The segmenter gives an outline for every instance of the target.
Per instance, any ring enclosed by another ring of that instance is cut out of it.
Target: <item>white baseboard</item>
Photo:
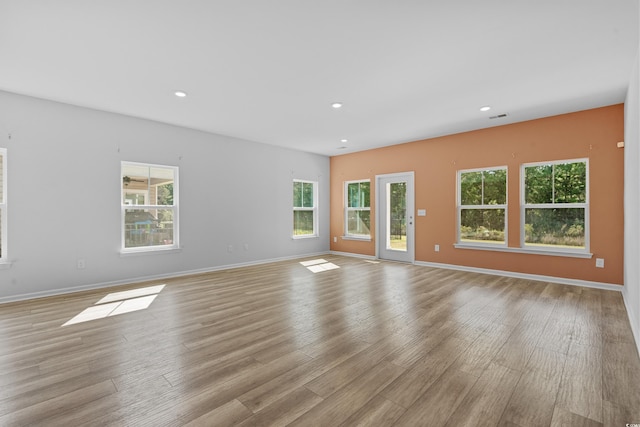
[[[344,252],[336,251],[329,251],[330,254],[335,255],[364,259],[369,260],[376,260],[376,256],[365,255],[353,253]]]
[[[145,276],[113,281],[90,284],[73,287],[63,288],[31,293],[15,295],[8,297],[4,297],[0,298],[0,304],[22,301],[68,294],[85,291],[106,288],[156,280],[160,280],[225,270],[243,267],[259,265],[276,262],[285,261],[315,256],[327,255],[330,252],[317,252],[283,257],[260,260],[242,263],[233,264],[210,267],[199,269]]]
[[[457,265],[419,261],[415,261],[413,265],[421,266],[454,270],[509,277],[548,282],[578,286],[622,292],[623,286],[618,284],[614,284],[551,276],[539,275],[507,271]],[[361,258],[371,260],[376,260],[377,258],[373,256],[364,255],[353,253],[334,251],[330,251],[331,254],[352,257]]]
[[[562,284],[600,289],[621,292],[623,288],[622,285],[576,279],[558,277],[506,271],[464,266],[429,262],[416,261],[415,265],[437,268],[449,269],[454,270],[494,275],[532,280]]]
[[[640,354],[640,331],[637,326],[638,325],[638,319],[636,319],[634,311],[630,309],[630,304],[627,299],[627,292],[622,292],[623,299],[628,316],[630,324],[639,356]]]

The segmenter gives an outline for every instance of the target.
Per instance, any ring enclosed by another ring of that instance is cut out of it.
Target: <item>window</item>
[[[345,235],[351,237],[370,238],[370,180],[358,181],[345,182],[345,207],[346,205],[345,220],[346,228]]]
[[[0,262],[7,262],[7,188],[7,172],[6,163],[7,153],[6,149],[0,148]]]
[[[122,249],[126,252],[178,248],[178,167],[122,162],[121,169],[122,194],[121,199],[122,231]]]
[[[521,172],[523,202],[521,206],[521,221],[523,228],[521,235],[523,246],[534,249],[587,252],[589,247],[588,242],[588,161],[583,159],[542,163],[524,164]]]
[[[317,236],[317,182],[294,180],[293,183],[293,237],[313,237]]]
[[[458,172],[458,242],[482,245],[490,244],[494,245],[499,244],[506,245],[507,178],[507,167],[498,167],[486,169],[464,170]]]

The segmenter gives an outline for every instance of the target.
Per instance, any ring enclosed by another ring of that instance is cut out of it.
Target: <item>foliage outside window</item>
[[[530,164],[522,165],[523,171],[521,175],[524,199],[521,212],[523,228],[522,235],[524,246],[543,249],[588,251],[588,163],[586,159]]]
[[[0,261],[7,261],[7,201],[6,197],[7,191],[7,172],[6,163],[7,153],[6,149],[0,148]]]
[[[317,182],[294,180],[293,183],[293,237],[310,237],[317,236]]]
[[[406,222],[407,214],[407,182],[393,182],[387,184],[386,191],[388,198],[388,213],[387,224],[388,228],[387,235],[387,249],[407,251],[407,226]]]
[[[458,216],[459,220],[458,239],[459,243],[486,244],[501,244],[506,245],[507,176],[507,171],[506,167],[458,171]]]
[[[121,169],[121,185],[122,243],[123,251],[133,251],[177,248],[178,223],[177,219],[178,213],[178,167],[122,162]]]
[[[346,236],[355,237],[370,237],[370,181],[354,181],[345,183],[345,196],[346,216],[345,220],[346,226]]]

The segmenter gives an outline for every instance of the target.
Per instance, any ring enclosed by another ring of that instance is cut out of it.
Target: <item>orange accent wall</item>
[[[332,157],[330,162],[331,172],[331,250],[366,255],[375,255],[375,175],[415,171],[415,208],[428,211],[425,217],[415,216],[415,261],[431,262],[616,284],[623,284],[623,162],[624,150],[615,144],[624,139],[624,105],[611,106],[452,135]],[[507,165],[508,172],[508,246],[518,248],[520,241],[520,165],[525,163],[589,157],[590,233],[590,248],[593,258],[588,259],[455,248],[457,230],[456,179],[458,170]],[[344,181],[371,179],[371,242],[344,240]],[[595,257],[605,259],[605,268],[595,268]],[[434,252],[434,244],[440,244],[440,252]]]

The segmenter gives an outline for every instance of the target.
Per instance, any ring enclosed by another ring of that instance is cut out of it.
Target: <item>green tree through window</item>
[[[316,218],[317,212],[316,199],[317,201],[316,193],[317,183],[308,181],[294,180],[293,185],[293,236],[315,236],[317,233],[317,222]]]
[[[491,169],[459,171],[459,201],[458,205],[459,217],[459,241],[471,243],[498,243],[505,244],[505,220],[507,199],[506,190],[507,168],[491,168]]]
[[[576,249],[587,249],[586,225],[588,212],[587,172],[587,160],[577,160],[540,164],[524,165],[524,245]]]
[[[346,196],[346,235],[354,237],[370,237],[370,181],[366,181],[347,182],[345,194]]]

